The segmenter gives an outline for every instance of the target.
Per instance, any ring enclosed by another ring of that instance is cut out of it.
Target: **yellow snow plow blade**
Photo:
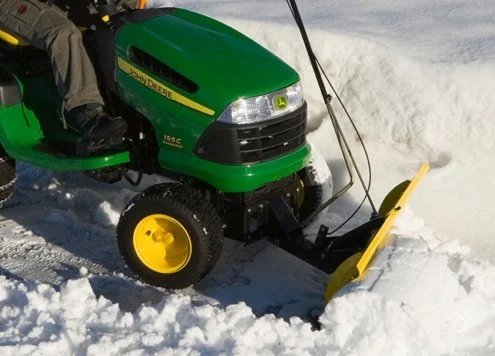
[[[332,273],[325,295],[325,303],[327,303],[337,291],[350,282],[357,279],[361,279],[365,274],[374,255],[383,248],[388,239],[389,233],[393,225],[394,221],[399,215],[410,198],[412,193],[429,170],[429,164],[423,164],[413,179],[404,181],[389,192],[382,203],[379,210],[379,215],[385,219],[363,251],[356,253],[349,257]]]

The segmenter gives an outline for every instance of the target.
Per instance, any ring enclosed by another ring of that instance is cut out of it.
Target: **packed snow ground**
[[[433,168],[394,230],[395,240],[378,258],[365,280],[347,287],[323,309],[321,299],[328,277],[263,241],[244,248],[228,240],[222,258],[212,274],[197,286],[175,294],[136,282],[120,260],[113,233],[121,208],[136,193],[124,184],[102,186],[79,174],[56,174],[21,165],[15,199],[0,214],[0,270],[6,278],[0,277],[0,354],[120,354],[124,352],[175,354],[384,354],[454,354],[487,355],[495,353],[495,242],[490,236],[495,229],[492,176],[495,172],[495,126],[492,119],[495,115],[495,52],[495,4],[491,1],[417,1],[408,5],[386,0],[376,2],[320,0],[300,3],[315,49],[357,122],[370,152],[374,165],[373,196],[379,201],[393,185],[412,175],[422,161],[429,161]],[[159,1],[163,5],[189,8],[219,18],[264,44],[299,71],[310,108],[310,140],[327,157],[337,187],[345,182],[342,164],[299,37],[283,1]],[[358,188],[322,219],[332,225],[347,215],[362,196]],[[312,330],[310,324],[303,321],[311,310],[321,308],[321,331]],[[368,211],[363,211],[355,223],[367,218]],[[148,179],[144,185],[156,183],[156,179]]]

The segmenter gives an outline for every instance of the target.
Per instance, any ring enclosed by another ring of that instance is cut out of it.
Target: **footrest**
[[[90,142],[86,140],[81,140],[77,142],[75,155],[80,156],[89,156],[96,155],[107,154],[108,152],[121,151],[125,150],[124,143],[124,138],[109,138],[111,139],[106,139],[99,142]]]
[[[84,139],[77,139],[73,142],[51,139],[50,140],[44,139],[43,143],[51,148],[50,153],[54,154],[59,153],[68,156],[84,157],[97,156],[104,156],[116,152],[125,151],[126,149],[123,138],[112,138],[98,142],[90,142]]]

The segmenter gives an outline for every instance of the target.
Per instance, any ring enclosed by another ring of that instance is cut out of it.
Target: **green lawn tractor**
[[[208,17],[179,8],[164,8],[115,11],[112,1],[95,2],[98,13],[94,25],[84,31],[84,40],[97,72],[100,89],[104,95],[108,112],[127,121],[129,129],[121,144],[96,149],[85,144],[75,132],[65,128],[60,118],[62,107],[46,54],[23,44],[15,35],[5,30],[0,30],[0,203],[5,202],[13,192],[16,160],[57,171],[81,171],[102,182],[112,183],[124,178],[137,186],[144,174],[163,175],[174,182],[154,185],[139,193],[124,209],[117,227],[118,245],[126,264],[142,281],[174,290],[192,285],[210,273],[221,253],[224,236],[249,243],[265,236],[282,248],[327,272],[333,272],[327,298],[348,282],[363,275],[374,254],[385,242],[393,220],[428,167],[423,167],[415,179],[403,183],[392,191],[367,224],[341,236],[328,235],[328,227],[322,226],[315,241],[311,242],[304,237],[303,227],[347,190],[352,183],[355,171],[369,194],[338,122],[332,110],[322,77],[322,69],[313,53],[294,0],[287,1],[302,35],[351,177],[350,183],[325,202],[322,201],[322,186],[315,178],[315,168],[311,160],[311,148],[306,141],[307,108],[303,96],[298,73],[276,56],[238,31]]]

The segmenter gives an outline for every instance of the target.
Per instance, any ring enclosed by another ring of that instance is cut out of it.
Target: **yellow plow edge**
[[[325,304],[329,301],[337,291],[350,282],[356,280],[361,279],[365,274],[374,255],[384,247],[388,239],[390,231],[396,218],[397,218],[410,198],[412,193],[429,170],[429,164],[423,163],[416,175],[413,179],[402,182],[389,192],[381,204],[379,211],[379,215],[385,218],[383,223],[364,250],[353,255],[348,258],[332,273],[325,295]]]

